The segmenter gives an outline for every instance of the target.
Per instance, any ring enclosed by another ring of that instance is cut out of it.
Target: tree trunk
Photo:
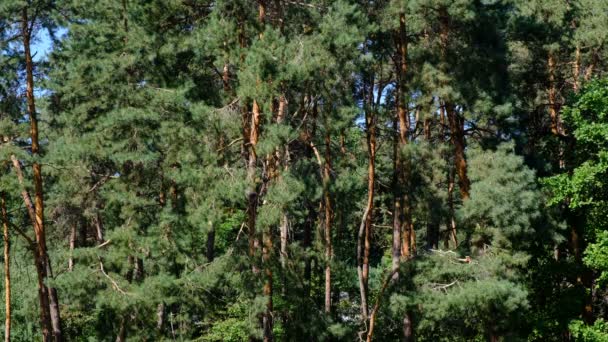
[[[270,264],[270,257],[273,246],[272,233],[271,227],[269,227],[267,232],[263,233],[262,261],[264,265],[265,280],[263,288],[263,293],[267,298],[266,309],[262,316],[262,320],[263,338],[264,342],[269,342],[273,340],[273,303],[272,299],[273,287],[273,276]],[[254,170],[248,170],[255,172],[255,161],[257,161],[255,147],[258,141],[260,120],[260,108],[255,98],[253,101],[253,110],[250,142],[251,146],[250,161],[254,161],[254,164],[249,166]],[[266,13],[266,0],[258,0],[258,6],[259,14],[258,19],[261,29],[259,33],[259,39],[262,41],[265,27]],[[254,210],[252,226],[255,227],[255,223],[256,215]],[[256,202],[258,196],[255,196]]]
[[[398,15],[400,24],[397,36],[398,59],[397,74],[397,93],[396,97],[397,105],[397,117],[393,124],[395,130],[399,129],[394,144],[394,165],[393,184],[394,188],[393,197],[393,231],[392,254],[392,269],[394,273],[393,279],[397,279],[399,275],[396,270],[402,257],[409,258],[410,252],[411,230],[410,232],[411,212],[408,193],[406,193],[408,186],[410,165],[402,159],[402,151],[408,142],[409,121],[408,119],[406,94],[407,90],[405,80],[407,69],[407,47],[406,24],[405,14],[403,12]]]
[[[325,245],[325,255],[326,259],[325,274],[325,313],[331,313],[331,265],[333,256],[332,243],[332,233],[331,233],[333,213],[330,192],[329,188],[331,167],[331,142],[329,133],[326,133],[325,138],[325,160],[323,170],[323,189],[324,211]]]
[[[428,204],[429,212],[427,215],[427,249],[437,249],[439,244],[439,227],[440,225],[438,219],[437,211],[434,210],[435,206],[433,199],[429,199]],[[425,140],[430,144],[432,144],[432,118],[425,118],[424,121],[423,128]]]
[[[41,331],[44,342],[51,341],[51,330],[50,311],[48,300],[48,290],[44,284],[45,270],[44,264],[41,260],[36,242],[32,242],[32,249],[37,275],[39,298]],[[24,179],[21,164],[13,154],[11,158],[19,183],[22,187],[21,194],[28,212],[32,226],[35,228],[37,224],[36,221],[35,210],[30,195],[24,185]]]
[[[368,331],[366,339],[366,342],[371,342],[372,340],[377,316],[384,294],[389,285],[394,278],[394,274],[398,270],[391,270],[388,276],[383,283],[371,313],[370,318]]]
[[[549,86],[548,92],[549,110],[551,125],[550,127],[553,134],[558,136],[562,134],[560,121],[559,114],[559,105],[557,101],[557,87],[555,73],[556,62],[553,53],[550,52],[548,55],[547,64],[548,68]]]
[[[594,48],[592,51],[592,60],[591,62],[585,70],[584,77],[584,81],[589,81],[594,74],[596,64],[599,63],[599,59],[597,51]]]
[[[282,211],[280,224],[279,228],[280,232],[280,261],[285,274],[288,252],[288,235],[289,221],[285,210],[283,207]],[[287,103],[285,96],[281,95],[279,99],[279,103],[276,120],[277,124],[282,124],[285,118],[286,107]],[[287,162],[287,154],[288,146],[283,146],[278,149],[276,153],[278,161],[277,162],[278,166],[287,170],[288,167]]]
[[[61,328],[61,322],[60,313],[59,300],[56,288],[50,287],[49,290],[49,303],[51,318],[52,327],[53,329],[54,341],[61,341],[63,340]],[[52,272],[50,268],[50,262],[47,255],[47,271],[49,275],[52,275]]]
[[[446,223],[447,233],[445,243],[445,247],[448,248],[450,240],[453,244],[454,248],[456,248],[458,244],[456,233],[455,209],[454,206],[454,195],[455,179],[455,173],[453,167],[449,166],[448,175],[448,219]]]
[[[306,220],[304,224],[304,232],[302,244],[305,251],[304,272],[305,292],[307,297],[309,297],[311,288],[312,272],[312,261],[310,255],[310,251],[312,240],[312,228],[316,220],[316,214],[317,212],[315,207],[311,204]]]
[[[119,330],[115,341],[118,342],[126,342],[126,321],[125,323],[126,318],[123,317],[120,322]]]
[[[399,56],[398,81],[397,90],[398,106],[397,111],[399,123],[399,138],[398,151],[400,155],[408,143],[409,136],[410,122],[407,104],[407,89],[405,79],[407,71],[407,47],[406,22],[405,13],[401,12],[399,15],[400,24],[398,38]],[[402,233],[401,252],[401,256],[407,259],[411,255],[413,231],[410,197],[408,193],[409,189],[409,182],[411,175],[411,164],[409,159],[404,160],[399,156],[398,163],[399,188],[401,199],[401,226]]]
[[[19,184],[21,185],[21,194],[28,213],[29,218],[33,227],[35,227],[36,223],[36,219],[34,206],[33,202],[29,193],[25,187],[23,171],[20,161],[13,155],[11,155],[11,160],[17,176]]]
[[[162,336],[163,330],[163,328],[165,324],[165,303],[161,303],[157,305],[157,322],[156,326],[158,333],[159,336]]]
[[[318,212],[315,204],[308,202],[308,214],[304,223],[304,231],[302,244],[305,250],[304,272],[305,292],[307,297],[310,297],[312,274],[312,259],[310,256],[310,250],[312,243],[312,234],[313,228],[317,219]],[[306,155],[309,160],[314,156],[313,140],[316,134],[316,129],[317,111],[316,104],[313,103],[311,119],[311,127],[306,126],[304,141],[306,147]],[[301,109],[304,110],[304,105],[307,95],[302,102]]]
[[[450,163],[450,153],[444,155],[444,158],[448,167],[447,180],[448,189],[447,187],[448,216],[445,223],[446,227],[444,238],[444,248],[449,249],[449,242],[452,241],[455,249],[457,246],[456,225],[455,218],[454,201],[453,194],[455,186],[454,173],[453,167]],[[444,141],[446,134],[446,111],[444,102],[439,99],[440,111],[441,140]]]
[[[207,234],[206,249],[206,257],[208,262],[212,262],[214,260],[215,254],[214,245],[215,247],[215,227],[213,224],[210,228],[210,230]]]
[[[445,108],[448,118],[450,128],[451,142],[454,148],[454,160],[456,173],[458,176],[458,184],[462,200],[467,200],[470,196],[470,181],[468,177],[467,166],[465,154],[465,149],[466,145],[464,127],[464,119],[458,114],[454,105],[447,102],[445,104]]]
[[[73,255],[76,244],[77,235],[76,230],[77,232],[77,224],[72,224],[72,225],[69,238],[69,253],[68,266],[68,270],[69,272],[73,271],[74,263],[74,259]]]
[[[573,88],[574,92],[578,92],[580,87],[580,75],[581,53],[580,46],[581,45],[577,44],[575,50],[575,59],[573,63]]]
[[[393,141],[393,175],[392,179],[393,195],[393,229],[392,233],[391,264],[391,269],[393,272],[393,281],[397,281],[399,275],[398,270],[401,258],[401,234],[403,217],[402,210],[402,198],[400,188],[400,171],[401,173],[400,165],[399,136],[395,134]],[[396,116],[393,121],[393,129],[396,133],[398,129],[398,119]]]
[[[48,289],[45,285],[44,280],[46,277],[46,273],[45,269],[44,262],[38,253],[38,249],[34,245],[33,248],[34,258],[37,274],[38,288],[39,296],[40,314],[43,342],[52,341],[51,328],[52,328],[49,301]]]
[[[94,221],[96,231],[96,235],[95,237],[98,244],[101,244],[105,242],[104,233],[103,223],[99,212],[97,212],[95,216]]]
[[[265,276],[265,282],[263,288],[263,293],[266,298],[267,296],[266,310],[262,317],[264,342],[269,342],[273,340],[273,301],[272,297],[273,293],[273,272],[270,264],[271,252],[273,247],[272,230],[269,226],[267,233],[266,231],[264,235],[264,242],[262,250]]]
[[[405,342],[409,342],[414,341],[413,325],[412,316],[410,312],[408,311],[405,316],[403,320],[403,334],[404,340]]]
[[[252,258],[255,257],[256,251],[259,247],[259,241],[257,237],[256,227],[258,195],[257,190],[256,170],[257,168],[257,157],[255,149],[258,141],[258,135],[260,115],[260,109],[256,100],[254,100],[249,133],[249,144],[248,159],[247,177],[249,184],[248,197],[247,218],[249,234],[249,253]],[[257,273],[257,267],[253,261],[253,269],[254,273]]]
[[[222,74],[222,78],[223,88],[225,92],[229,92],[230,90],[230,73],[229,66],[228,62],[225,62],[224,65]]]
[[[38,125],[34,93],[33,64],[30,48],[31,35],[30,22],[28,18],[28,9],[26,6],[22,12],[22,28],[21,32],[23,41],[26,71],[26,88],[27,110],[30,122],[31,152],[34,158],[33,167],[33,180],[35,193],[34,200],[35,221],[34,229],[36,237],[37,249],[37,254],[40,264],[42,286],[46,288],[45,282],[47,277],[52,277],[52,272],[50,260],[47,251],[44,218],[43,183],[41,166],[37,160],[39,153]],[[49,312],[53,331],[53,336],[55,341],[62,341],[61,321],[60,316],[56,289],[45,289],[44,294],[49,298],[44,302],[50,302]],[[44,332],[45,327],[43,327],[43,336]]]
[[[368,151],[368,190],[366,208],[364,213],[359,231],[357,253],[358,251],[358,271],[361,300],[361,312],[363,320],[367,321],[368,317],[368,293],[369,271],[369,259],[371,247],[371,228],[373,220],[375,184],[375,167],[376,145],[376,116],[373,111],[373,100],[374,78],[372,77],[370,82],[369,103],[369,108],[365,110],[366,131],[366,135]]]
[[[10,266],[10,241],[8,228],[8,215],[6,205],[6,197],[3,192],[1,195],[1,209],[4,243],[4,261],[5,283],[5,342],[10,342],[11,330],[11,289]]]

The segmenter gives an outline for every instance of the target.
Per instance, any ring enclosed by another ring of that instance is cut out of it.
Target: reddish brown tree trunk
[[[399,180],[399,184],[401,208],[400,218],[401,230],[401,256],[407,259],[412,255],[413,226],[412,222],[410,197],[408,193],[409,189],[409,182],[411,171],[410,160],[403,160],[400,155],[405,147],[408,143],[410,123],[407,105],[407,89],[405,79],[407,71],[407,47],[406,24],[405,14],[402,12],[399,16],[400,25],[399,29],[398,38],[399,55],[398,82],[397,91],[398,105],[397,112],[399,124],[399,135],[397,169]]]
[[[44,283],[45,268],[43,266],[36,243],[32,241],[31,245],[37,274],[40,312],[40,320],[42,337],[44,342],[51,341],[51,324],[48,297],[48,290]],[[30,195],[24,185],[24,179],[21,164],[14,156],[11,156],[12,162],[20,184],[22,188],[21,194],[27,209],[33,227],[36,227],[36,223],[35,210]]]
[[[6,205],[6,197],[3,192],[1,195],[1,209],[4,243],[4,262],[5,284],[5,342],[10,342],[11,330],[11,288],[10,265],[10,244],[8,215]]]
[[[267,298],[266,309],[262,316],[263,341],[268,342],[273,340],[273,303],[272,299],[273,285],[273,277],[272,270],[270,266],[270,257],[273,246],[272,233],[271,227],[263,235],[262,260],[264,267],[265,280],[263,288],[263,293]],[[250,137],[249,141],[251,146],[248,174],[252,174],[255,179],[255,172],[257,157],[255,148],[258,142],[260,121],[261,119],[259,103],[254,98],[253,103],[253,108]],[[259,40],[263,39],[266,17],[266,0],[258,0],[258,20],[260,25]],[[251,210],[250,215],[250,235],[255,233],[256,210],[258,209],[251,205]],[[253,250],[257,249],[256,242],[257,238],[254,238],[254,242]],[[255,207],[257,207],[258,195],[255,195]]]
[[[454,199],[453,194],[455,186],[455,177],[454,168],[449,164],[450,154],[446,154],[445,157],[446,163],[448,164],[447,181],[448,189],[447,187],[448,216],[446,222],[446,231],[444,237],[444,248],[449,248],[449,243],[451,240],[455,248],[457,245],[456,228],[454,204]],[[444,101],[439,100],[440,110],[440,116],[441,136],[442,140],[445,139],[446,133],[446,113]]]
[[[458,184],[462,200],[467,200],[470,196],[470,181],[468,177],[466,157],[465,156],[465,149],[466,145],[464,127],[464,120],[456,110],[456,108],[451,104],[446,102],[445,107],[448,118],[450,128],[451,142],[454,148],[454,160],[456,173],[458,176]]]
[[[557,91],[556,76],[555,77],[556,71],[556,62],[553,53],[549,53],[547,61],[549,82],[548,96],[549,104],[549,111],[551,123],[551,131],[554,135],[558,135],[558,136],[562,134],[560,125],[558,97]]]
[[[256,227],[258,198],[256,173],[257,165],[257,159],[256,148],[258,140],[258,136],[260,116],[260,109],[256,99],[253,102],[253,107],[249,129],[249,136],[248,140],[249,144],[247,173],[247,177],[249,184],[248,197],[247,218],[249,234],[249,253],[252,258],[255,257],[256,251],[259,247],[259,241],[257,237]],[[254,272],[258,272],[254,261]]]
[[[455,208],[454,210],[454,194],[453,196],[455,185],[455,174],[453,168],[449,166],[448,175],[448,209],[449,213],[447,223],[446,221],[446,226],[448,230],[445,242],[445,247],[448,249],[450,240],[453,244],[454,248],[456,248],[458,244],[456,233]]]
[[[439,235],[440,225],[438,216],[436,210],[432,209],[436,207],[433,199],[429,199],[428,203],[428,207],[430,212],[427,215],[427,249],[437,249],[439,245]],[[432,118],[424,118],[424,126],[423,128],[425,140],[430,144],[432,144],[432,130],[431,132]]]
[[[304,226],[303,246],[306,252],[304,271],[305,290],[307,296],[310,296],[312,273],[312,259],[310,256],[310,249],[312,242],[312,231],[316,221],[318,212],[314,203],[308,203],[308,214]],[[311,127],[306,126],[304,140],[307,147],[306,152],[309,159],[313,157],[314,153],[313,143],[313,139],[316,134],[316,125],[317,113],[316,104],[314,104],[312,110]],[[303,110],[305,101],[303,99],[301,107]]]
[[[331,141],[329,133],[326,133],[325,138],[325,159],[323,169],[323,189],[324,211],[325,255],[326,259],[325,272],[325,313],[331,313],[331,265],[333,256],[332,235],[331,228],[332,230],[332,221],[333,215],[331,199],[329,189],[331,166]]]
[[[31,34],[31,24],[28,18],[28,9],[26,6],[22,12],[22,28],[21,32],[23,41],[26,71],[26,94],[28,115],[30,122],[31,151],[34,158],[33,167],[33,180],[35,193],[34,200],[35,221],[34,229],[36,237],[37,251],[37,255],[41,264],[40,270],[44,272],[41,275],[42,286],[46,288],[45,282],[47,277],[52,277],[52,270],[50,260],[47,252],[44,216],[43,186],[41,166],[36,159],[39,155],[38,125],[34,93],[33,64],[30,48]],[[56,288],[47,288],[44,295],[48,296],[49,311],[53,334],[54,341],[62,341],[61,322]],[[44,332],[46,327],[43,327],[43,336]],[[46,311],[43,307],[41,311]]]
[[[269,342],[273,340],[273,302],[272,298],[273,292],[273,274],[270,262],[271,254],[273,247],[272,231],[270,227],[265,233],[263,239],[262,258],[264,266],[265,282],[263,288],[263,294],[267,299],[266,306],[266,310],[262,317],[264,342]]]

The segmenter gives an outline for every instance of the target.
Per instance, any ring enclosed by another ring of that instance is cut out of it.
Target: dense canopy
[[[608,341],[608,5],[602,0],[0,0],[0,204],[3,235],[3,308],[5,341],[40,341]]]

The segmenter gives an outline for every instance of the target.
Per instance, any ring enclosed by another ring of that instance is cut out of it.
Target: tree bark
[[[394,157],[393,184],[394,188],[393,195],[393,216],[392,267],[394,274],[393,279],[396,280],[399,275],[396,270],[399,266],[400,261],[402,257],[408,258],[410,254],[411,230],[410,232],[411,213],[409,199],[407,192],[407,183],[409,180],[409,171],[410,165],[402,159],[402,153],[404,148],[408,142],[409,119],[407,111],[406,88],[405,80],[407,69],[407,47],[406,24],[405,13],[401,12],[399,16],[400,27],[397,33],[396,42],[398,52],[397,79],[397,93],[396,97],[397,105],[397,117],[393,124],[395,130],[399,130],[394,142]]]
[[[280,260],[283,270],[285,270],[288,256],[288,234],[289,222],[285,208],[282,208],[281,220],[279,228],[280,234]],[[279,98],[279,102],[276,121],[278,125],[284,122],[287,103],[286,97],[282,94]],[[285,171],[288,168],[287,161],[287,154],[288,146],[282,146],[276,151],[277,159],[277,163],[279,167],[283,167]]]
[[[263,338],[264,342],[269,342],[273,340],[273,302],[272,298],[273,288],[273,276],[270,264],[270,258],[273,245],[272,230],[269,226],[267,233],[263,234],[262,261],[264,268],[265,279],[263,289],[263,293],[267,298],[266,309],[262,316],[262,320]],[[255,148],[257,144],[259,136],[260,116],[260,108],[258,102],[254,98],[253,103],[253,108],[250,137],[250,145],[251,145],[248,175],[251,174],[255,177],[255,172],[257,157]],[[264,35],[266,16],[266,0],[258,0],[258,21],[260,26],[259,39],[262,40]],[[253,209],[250,213],[250,223],[253,229],[250,226],[250,234],[255,232],[255,222],[257,214],[257,208],[251,208]],[[257,207],[258,195],[254,196],[255,203],[252,207]],[[254,253],[256,248],[254,239]]]
[[[35,210],[33,202],[29,193],[25,186],[24,179],[23,170],[20,161],[13,155],[11,155],[11,160],[17,176],[19,184],[21,185],[21,194],[33,228],[36,226],[36,221]]]
[[[263,288],[263,294],[267,299],[266,306],[266,310],[262,317],[264,342],[268,342],[273,341],[273,301],[272,297],[273,293],[273,272],[270,263],[271,253],[273,246],[272,231],[270,227],[264,234],[262,253],[262,258],[264,266],[265,280]]]
[[[304,271],[305,292],[307,297],[311,296],[310,295],[312,276],[312,260],[310,256],[310,250],[312,242],[312,228],[316,221],[317,211],[313,204],[309,204],[308,214],[303,228],[304,232],[302,244],[305,250]]]
[[[118,342],[125,342],[126,340],[126,318],[123,317],[120,322],[119,330],[115,341]]]
[[[465,143],[464,120],[457,111],[454,105],[448,102],[445,103],[445,108],[448,118],[450,128],[451,142],[454,148],[454,160],[456,173],[458,176],[458,181],[459,189],[462,200],[467,200],[470,196],[470,181],[468,177],[468,173],[465,153],[466,141]]]
[[[446,224],[447,230],[448,230],[445,241],[445,247],[449,249],[449,240],[453,243],[454,248],[456,248],[458,244],[456,233],[455,209],[454,206],[454,194],[455,180],[454,182],[455,174],[454,169],[449,166],[448,173],[448,216]]]
[[[562,133],[559,115],[559,105],[557,101],[558,93],[557,94],[556,73],[556,61],[553,53],[549,52],[547,59],[548,72],[549,84],[548,95],[549,107],[549,111],[551,123],[550,127],[553,134],[557,136],[561,135]]]
[[[366,342],[370,342],[372,341],[375,325],[376,318],[385,292],[389,285],[392,281],[394,275],[397,271],[397,269],[393,269],[383,283],[371,313],[370,318],[368,331],[366,339]]]
[[[11,330],[11,288],[10,265],[10,244],[8,216],[6,205],[6,197],[3,192],[1,195],[1,210],[3,230],[4,246],[4,262],[5,284],[5,342],[10,342]]]
[[[44,264],[39,254],[39,250],[35,241],[31,246],[34,258],[34,262],[37,273],[37,280],[39,296],[40,316],[40,320],[42,337],[44,342],[51,341],[51,326],[48,290],[44,283],[45,271]],[[35,228],[37,224],[35,214],[35,210],[29,193],[26,189],[24,183],[24,179],[21,164],[16,158],[15,156],[11,156],[12,162],[19,182],[22,188],[21,194],[27,209],[33,227]]]
[[[592,60],[591,62],[585,70],[584,77],[584,81],[589,81],[594,74],[596,64],[599,63],[599,59],[597,51],[594,49],[592,49]]]
[[[68,266],[68,270],[69,272],[73,271],[74,264],[74,260],[73,253],[76,245],[77,233],[76,235],[77,226],[76,224],[72,224],[72,225],[69,238],[69,253]]]
[[[30,49],[31,39],[31,24],[28,18],[28,8],[24,7],[22,11],[22,26],[21,31],[23,43],[26,71],[26,90],[27,108],[30,124],[31,152],[34,158],[32,168],[35,194],[34,199],[35,222],[34,229],[36,237],[37,249],[37,254],[40,260],[42,273],[41,276],[42,286],[46,288],[45,282],[47,277],[53,278],[51,264],[47,251],[45,226],[44,219],[43,183],[41,166],[37,160],[39,156],[39,138],[38,125],[34,93],[33,62]],[[53,332],[53,337],[55,341],[62,341],[61,321],[56,288],[47,288],[44,295],[48,296],[50,318]],[[44,332],[45,327],[43,327],[43,336]]]
[[[393,176],[392,180],[393,184],[393,229],[392,233],[391,262],[391,269],[393,272],[393,281],[397,281],[399,275],[398,270],[401,258],[401,234],[403,217],[402,210],[402,197],[399,189],[400,187],[400,160],[399,139],[398,135],[395,135],[393,141]],[[398,129],[398,119],[396,116],[393,121],[393,129],[396,133]]]
[[[580,87],[580,73],[581,55],[581,51],[580,46],[581,45],[577,44],[575,50],[575,58],[573,64],[573,88],[574,92],[578,92]]]
[[[411,164],[409,159],[404,160],[400,155],[409,142],[409,138],[410,120],[407,105],[407,89],[405,79],[407,71],[407,47],[406,20],[405,13],[401,12],[399,16],[400,25],[398,34],[399,66],[397,72],[398,77],[397,94],[398,101],[397,110],[399,125],[399,138],[398,149],[399,155],[397,168],[398,168],[399,185],[401,208],[401,233],[402,237],[401,248],[401,256],[407,259],[411,256],[413,231],[410,197],[408,193],[409,189],[409,182],[411,175]]]
[[[249,131],[249,145],[248,158],[247,177],[249,184],[248,197],[247,218],[249,234],[249,253],[252,258],[255,258],[256,251],[259,247],[259,241],[257,237],[256,227],[258,198],[256,174],[257,164],[257,155],[255,150],[258,140],[258,135],[260,115],[260,109],[256,100],[254,100]],[[254,261],[253,266],[254,273],[257,273],[257,267]]]
[[[406,342],[410,342],[414,340],[413,326],[412,315],[408,312],[405,316],[403,320],[403,331],[404,341]]]
[[[331,313],[331,265],[333,256],[332,235],[331,228],[332,230],[332,222],[333,214],[331,198],[329,187],[331,167],[331,141],[329,133],[326,133],[325,138],[325,158],[323,170],[323,197],[324,203],[325,253],[326,260],[325,273],[325,313]]]
[[[158,335],[162,337],[163,328],[165,324],[165,303],[161,303],[157,305],[157,322],[156,327],[158,331]]]
[[[448,216],[445,223],[446,227],[446,231],[444,237],[444,248],[449,249],[449,243],[451,240],[455,249],[457,246],[456,226],[453,194],[455,186],[455,177],[453,165],[450,165],[450,153],[444,155],[444,158],[448,167],[447,178],[447,188]],[[440,114],[441,138],[444,141],[446,134],[446,111],[444,102],[439,98]]]
[[[374,77],[371,77],[371,81],[369,85],[369,102],[368,107],[365,111],[366,136],[368,151],[368,168],[367,201],[359,232],[357,252],[358,252],[358,271],[361,300],[361,309],[362,319],[367,321],[368,317],[368,293],[369,271],[369,259],[371,247],[371,230],[373,219],[374,203],[375,181],[376,136],[376,116],[373,111],[373,101]]]
[[[223,88],[225,92],[229,92],[230,90],[230,71],[228,62],[225,62],[223,67],[222,78]]]

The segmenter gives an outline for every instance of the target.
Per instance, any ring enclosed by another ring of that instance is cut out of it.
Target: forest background
[[[608,78],[608,4],[602,0],[3,0],[0,4],[0,201],[3,244],[4,335],[6,341],[322,341],[608,341]]]

